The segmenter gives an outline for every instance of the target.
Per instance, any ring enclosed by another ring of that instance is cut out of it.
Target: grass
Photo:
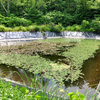
[[[1,80],[0,81],[0,100],[60,100],[62,97],[62,100],[66,100],[64,99],[64,95],[65,97],[66,95],[67,90],[64,94],[64,90],[63,92],[62,89],[58,88],[57,85],[58,84],[53,83],[49,90],[48,91],[47,93],[48,80],[45,80],[45,87],[43,84],[43,77],[35,77],[37,76],[31,77],[31,81],[30,78],[26,75],[28,74],[24,73],[30,85],[28,87],[27,85],[23,86],[23,87],[19,85],[18,87],[15,83],[15,87],[13,87],[11,82],[8,82],[6,83]],[[58,91],[62,93],[61,94],[58,98],[57,94]],[[25,81],[24,84],[26,84]],[[40,79],[42,80],[39,80]]]
[[[91,96],[88,95],[91,90],[87,89],[86,93],[84,94],[79,93],[77,89],[76,92],[74,89],[74,92],[69,92],[68,90],[64,91],[65,90],[60,87],[58,87],[56,83],[52,83],[52,85],[48,91],[47,92],[48,81],[44,80],[46,81],[45,86],[43,86],[43,77],[37,77],[34,76],[34,77],[35,78],[31,77],[31,81],[29,78],[26,73],[24,73],[26,77],[30,84],[30,87],[26,86],[28,85],[22,86],[21,87],[16,85],[14,86],[13,87],[11,82],[6,82],[6,83],[0,79],[0,100],[70,100],[68,99],[73,100],[88,100],[89,97],[89,100],[97,100],[97,96],[99,89]],[[58,95],[58,93],[59,91],[60,95]],[[39,80],[41,78],[40,82]]]

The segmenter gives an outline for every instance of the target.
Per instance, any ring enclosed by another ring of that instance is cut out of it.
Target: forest
[[[63,31],[79,31],[90,32],[94,32],[99,33],[100,31],[100,0],[0,0],[0,31],[35,31],[41,31],[39,30],[46,31],[54,31],[58,32]],[[42,26],[42,28],[39,27]]]

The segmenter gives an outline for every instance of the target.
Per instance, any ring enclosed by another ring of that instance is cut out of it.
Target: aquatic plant
[[[31,72],[30,74],[31,74],[29,78],[27,74],[24,70],[24,74],[29,83],[29,85],[26,85],[26,84],[24,80],[25,79],[22,79],[24,83],[22,86],[22,84],[14,83],[12,84],[16,87],[13,87],[11,82],[6,82],[9,81],[4,78],[3,81],[0,79],[0,99],[2,100],[6,99],[17,100],[15,99],[20,100],[69,100],[70,97],[70,100],[88,100],[88,97],[90,98],[89,100],[97,100],[98,96],[98,92],[99,90],[97,87],[97,91],[91,96],[90,97],[89,92],[91,92],[91,90],[87,89],[88,90],[84,93],[86,94],[79,93],[77,89],[77,92],[76,90],[72,92],[69,92],[68,88],[67,90],[62,89],[62,84],[59,86],[54,80],[51,84],[51,86],[48,90],[49,79],[44,79],[43,76],[41,76],[34,74],[34,77]],[[22,78],[19,73],[15,71],[15,72],[12,73],[16,73]],[[45,80],[45,84],[44,86],[44,82]],[[18,86],[16,85],[18,84]],[[59,94],[60,92],[60,96]],[[4,83],[5,82],[7,83]],[[99,85],[98,86],[99,88]]]
[[[33,43],[26,44],[22,46],[21,45],[17,46],[4,47],[0,48],[0,63],[6,64],[8,65],[15,66],[16,68],[20,67],[24,69],[29,71],[30,72],[40,74],[47,78],[52,78],[61,83],[64,81],[62,80],[67,80],[65,81],[71,80],[71,82],[75,81],[76,80],[80,77],[82,77],[81,69],[84,62],[86,60],[90,58],[94,57],[94,53],[99,49],[99,46],[98,46],[100,42],[99,41],[91,40],[81,40],[81,42],[79,42],[73,45],[73,43],[71,43],[72,44],[66,42],[64,43],[65,40],[63,39],[64,41],[61,43],[60,43],[56,41],[55,43],[50,41],[50,44],[48,39],[48,42],[31,42]],[[53,61],[52,62],[49,58],[47,59],[43,58],[43,56],[38,56],[41,55],[54,55],[54,54],[58,56],[58,55],[63,56],[63,59],[61,59],[59,58],[58,63]],[[59,62],[62,62],[62,60],[65,64]],[[59,41],[62,39],[58,39]],[[72,42],[72,40],[70,41]],[[34,47],[33,45],[34,43]]]
[[[83,40],[76,46],[72,49],[71,49],[67,52],[63,52],[63,54],[66,58],[66,60],[70,63],[68,64],[74,67],[82,68],[82,66],[85,60],[87,60],[94,57],[94,54],[97,52],[95,51],[99,49],[99,46],[98,46],[100,42],[100,41],[94,40],[90,40],[87,39]]]

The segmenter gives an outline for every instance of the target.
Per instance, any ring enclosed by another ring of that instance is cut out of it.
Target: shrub
[[[33,32],[35,30],[35,26],[32,26],[32,25],[28,27],[27,28],[28,31]]]
[[[15,17],[11,15],[10,17],[3,17],[1,14],[0,17],[0,24],[2,24],[8,27],[9,27],[22,26],[20,25],[25,26],[27,26],[32,24],[33,23],[29,20],[27,20],[23,18]]]
[[[45,24],[49,23],[47,19],[43,16],[42,16],[39,18],[38,19],[36,22],[38,25],[41,24]]]
[[[59,33],[60,31],[61,33],[62,27],[59,23],[59,25],[56,25],[54,29],[54,31]]]
[[[49,25],[49,28],[51,32],[61,32],[62,29],[62,25],[61,24],[55,25],[55,24],[51,22]]]
[[[19,27],[15,27],[14,26],[13,31],[19,31]]]
[[[92,19],[90,26],[95,32],[100,32],[100,21],[97,19],[93,20]]]
[[[93,28],[91,28],[87,31],[90,32],[95,32],[95,29]]]
[[[60,12],[61,11],[55,11],[47,13],[45,16],[44,15],[46,23],[49,22],[47,23],[52,22],[55,24],[62,23],[63,27],[64,26],[72,25],[73,19],[73,18],[70,14],[66,14],[65,16],[65,14]]]
[[[27,32],[27,28],[22,26],[21,29],[21,31],[25,32],[26,30]]]
[[[4,15],[3,17],[0,13],[0,24],[2,24],[2,19],[3,21]]]
[[[22,26],[17,27],[13,28],[13,31],[23,31],[23,32],[27,31],[27,28]]]
[[[1,25],[0,26],[0,32],[5,32],[6,29],[5,26]]]
[[[34,30],[35,32],[40,31],[40,27],[38,26],[36,26]]]
[[[88,21],[84,20],[83,19],[81,27],[83,31],[88,31],[86,30],[90,28],[90,25]]]
[[[41,31],[50,31],[49,27],[45,25],[42,25],[40,28]]]
[[[5,28],[5,31],[8,32],[12,32],[14,30],[11,28]]]
[[[74,27],[74,31],[80,31],[80,27],[81,28],[79,25],[75,25]]]
[[[30,8],[29,12],[28,10],[28,14],[27,18],[33,22],[33,23],[36,22],[37,24],[39,17],[40,19],[42,15],[40,11],[36,9],[32,8]]]
[[[49,28],[51,32],[54,32],[55,26],[54,28],[54,23],[51,22],[49,25]]]
[[[67,31],[74,31],[74,26],[68,26],[67,29]]]

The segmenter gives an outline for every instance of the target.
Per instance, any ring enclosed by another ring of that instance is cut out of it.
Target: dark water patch
[[[63,63],[68,64],[66,60],[65,61],[66,57],[65,56],[55,55],[39,55],[42,57],[46,59],[48,59],[55,62],[55,63],[59,62],[57,63]]]
[[[31,73],[20,68],[16,68],[13,66],[8,66],[4,64],[0,64],[0,77],[2,78],[11,79],[9,80],[13,81],[23,84],[27,84],[25,85],[30,86],[30,82],[31,83],[35,85],[36,83],[37,85],[39,84],[34,82],[34,84],[32,80],[32,79],[36,79],[35,78],[39,80],[36,82],[40,81],[41,83],[41,80],[37,77],[41,77],[39,75],[35,75]],[[43,87],[45,84],[44,80],[49,81],[47,79],[43,79]]]
[[[83,80],[84,79],[88,84],[89,82],[89,86],[92,88],[93,88],[95,87],[91,85],[96,84],[98,84],[100,80],[100,51],[99,51],[96,56],[92,59],[90,59],[84,63],[82,71],[84,74]]]
[[[23,78],[26,82],[27,85],[28,83],[28,81],[26,77],[25,78],[25,74],[23,70],[24,69],[18,69],[20,68],[16,69],[14,66],[10,66],[6,67],[8,66],[4,64],[1,64],[0,67],[0,77],[5,78],[9,78],[7,79],[13,80],[18,82],[23,83],[23,79],[22,81]],[[30,77],[31,77],[31,74],[27,72],[27,76]],[[19,75],[20,73],[20,77]],[[21,77],[22,77],[22,78],[21,79]]]

